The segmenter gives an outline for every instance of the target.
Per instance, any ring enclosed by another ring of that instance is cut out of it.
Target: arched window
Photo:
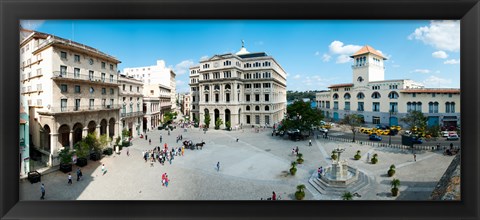
[[[226,84],[228,85],[225,85],[225,89],[231,89],[231,88],[230,84]]]
[[[333,99],[338,99],[339,96],[336,92],[333,96]]]
[[[269,106],[265,106],[265,111],[269,111]]]
[[[352,96],[348,93],[347,93],[344,95],[344,99],[350,99],[351,97]]]
[[[356,97],[358,98],[356,99],[364,99],[365,95],[361,92],[359,92]]]
[[[255,111],[259,111],[260,109],[260,107],[259,106],[255,106]]]
[[[412,110],[412,103],[411,102],[407,102],[407,112]]]
[[[204,88],[204,90],[209,90],[209,86],[207,85],[205,85]]]
[[[247,105],[246,107],[246,111],[250,111],[250,106]]]
[[[214,90],[220,90],[220,86],[219,85],[215,85],[214,88]]]
[[[374,99],[379,99],[381,97],[380,93],[376,92],[374,92],[371,97]]]
[[[398,99],[399,96],[397,92],[393,91],[389,93],[388,97],[391,99]]]

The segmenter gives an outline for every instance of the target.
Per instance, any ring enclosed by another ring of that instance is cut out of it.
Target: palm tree
[[[299,185],[297,187],[298,192],[304,192],[304,191],[306,188],[307,187],[303,184]]]
[[[302,164],[304,160],[303,159],[303,154],[299,153],[297,156],[297,160],[298,164]]]
[[[304,191],[306,187],[305,185],[301,184],[302,185],[297,185],[297,191],[295,192],[295,196],[297,200],[303,200],[304,196],[305,198],[305,193]]]
[[[353,199],[353,195],[349,192],[348,191],[346,192],[342,195],[342,199],[345,200],[352,200]]]
[[[398,186],[400,186],[400,180],[398,179],[393,179],[391,182],[392,189],[391,190],[392,196],[397,196],[398,194],[398,190],[399,192]]]

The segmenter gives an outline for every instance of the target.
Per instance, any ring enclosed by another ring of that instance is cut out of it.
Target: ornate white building
[[[143,109],[143,83],[139,80],[135,79],[131,76],[127,76],[120,74],[118,79],[119,87],[119,102],[121,105],[120,116],[121,126],[121,130],[129,130],[131,137],[137,137],[142,133],[143,129],[143,118],[144,114]]]
[[[94,48],[49,34],[22,29],[20,45],[20,57],[21,95],[27,100],[29,120],[30,146],[41,152],[43,161],[49,166],[59,164],[57,157],[59,150],[63,147],[72,148],[74,144],[82,139],[88,133],[95,132],[99,135],[105,134],[114,138],[118,135],[119,127],[118,79],[117,68],[119,60]]]
[[[190,67],[191,108],[190,115],[191,120],[198,119],[200,124],[204,124],[205,115],[209,114],[211,119],[209,127],[213,127],[217,118],[221,118],[223,122],[222,129],[228,120],[233,128],[234,126],[259,125],[272,125],[282,120],[286,111],[286,73],[273,57],[263,52],[252,53],[248,52],[242,43],[242,49],[235,54],[229,53],[228,54],[216,55],[208,59],[200,61],[200,65]]]
[[[352,73],[352,83],[338,84],[330,86],[328,91],[323,91],[316,94],[317,107],[321,110],[326,118],[330,118],[334,121],[340,120],[347,114],[357,114],[364,118],[365,123],[392,125],[404,124],[399,119],[403,117],[411,110],[418,110],[428,117],[428,126],[438,125],[443,126],[456,126],[460,124],[460,89],[456,88],[425,88],[420,84],[408,79],[388,80],[384,80],[384,61],[386,58],[379,52],[369,46],[365,46],[349,57],[353,58]]]

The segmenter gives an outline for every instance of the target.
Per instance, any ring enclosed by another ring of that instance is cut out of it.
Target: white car
[[[406,135],[410,135],[413,133],[409,130],[405,130],[404,133]]]
[[[456,134],[449,134],[447,138],[447,140],[459,140],[459,136]]]
[[[319,131],[323,133],[327,133],[328,131],[328,129],[324,128],[319,128]]]
[[[447,131],[442,131],[441,133],[442,137],[448,137],[449,136],[449,132]]]

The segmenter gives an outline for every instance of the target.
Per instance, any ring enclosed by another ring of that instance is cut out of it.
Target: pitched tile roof
[[[353,58],[355,56],[371,53],[384,59],[385,61],[386,59],[383,54],[382,54],[376,50],[372,47],[368,45],[366,45],[363,47],[355,53],[349,57]]]
[[[332,88],[345,87],[351,87],[355,84],[349,83],[345,84],[335,84],[328,87],[328,88]]]

